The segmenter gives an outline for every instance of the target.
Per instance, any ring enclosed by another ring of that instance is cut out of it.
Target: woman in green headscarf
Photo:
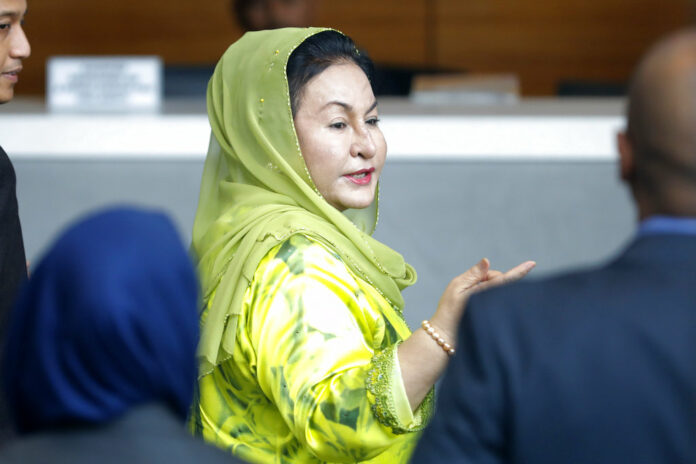
[[[377,185],[386,154],[386,143],[378,125],[377,105],[370,82],[371,64],[348,37],[330,29],[287,29],[248,33],[225,52],[208,86],[207,104],[212,133],[193,232],[193,244],[204,295],[198,393],[190,421],[193,432],[249,461],[262,463],[357,462],[406,463],[416,438],[432,411],[432,387],[454,350],[451,345],[466,297],[473,290],[522,276],[530,269],[527,263],[504,274],[489,270],[486,259],[450,283],[431,320],[412,334],[403,320],[401,290],[415,282],[415,272],[400,255],[371,237],[377,220]]]

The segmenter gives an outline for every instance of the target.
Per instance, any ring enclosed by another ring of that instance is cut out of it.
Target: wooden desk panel
[[[558,81],[562,79],[579,79],[609,81],[622,81],[628,78],[638,59],[650,44],[667,32],[683,26],[689,22],[691,15],[689,0],[604,0],[600,1],[570,0],[559,2],[555,0],[437,0],[436,16],[437,65],[482,72],[514,72],[520,76],[524,95],[552,94]]]
[[[489,72],[516,72],[521,76],[523,92],[529,95],[553,93],[556,81],[562,78],[624,80],[645,48],[664,32],[685,24],[693,17],[689,0],[353,0],[347,2],[317,0],[316,23],[337,28],[352,36],[377,62],[417,67],[438,65],[443,67]],[[199,2],[166,0],[126,0],[97,2],[84,0],[30,0],[26,28],[33,54],[26,62],[17,90],[19,95],[40,95],[44,92],[45,60],[53,54],[154,54],[162,56],[167,64],[211,64],[242,34],[229,10],[229,0]]]
[[[24,69],[17,88],[18,95],[42,94],[44,90],[46,59],[53,55],[67,55],[150,54],[162,56],[168,64],[214,63],[229,45],[241,35],[239,28],[229,13],[226,1],[220,0],[200,2],[161,0],[128,0],[106,1],[68,0],[28,0],[29,13],[27,17],[25,29],[32,47],[32,56],[24,62]]]

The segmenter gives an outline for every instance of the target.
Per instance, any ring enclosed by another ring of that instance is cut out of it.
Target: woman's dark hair
[[[336,31],[328,30],[316,34],[308,38],[293,51],[289,58],[286,69],[293,117],[295,115],[299,107],[305,85],[314,77],[332,65],[349,62],[356,64],[366,75],[374,93],[374,86],[373,81],[374,67],[372,62],[365,52],[357,49],[352,39]]]

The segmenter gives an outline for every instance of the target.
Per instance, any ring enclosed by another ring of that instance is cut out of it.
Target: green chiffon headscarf
[[[384,315],[404,339],[410,333],[401,315],[403,308],[402,289],[416,281],[415,271],[398,253],[371,237],[378,217],[378,194],[370,207],[360,210],[339,211],[328,204],[316,189],[303,160],[293,122],[286,68],[289,56],[306,38],[328,29],[322,28],[288,28],[267,31],[249,32],[228,48],[217,65],[207,89],[207,105],[212,134],[203,173],[199,202],[193,229],[192,249],[196,258],[205,306],[201,319],[201,339],[198,351],[200,376],[211,372],[214,367],[230,357],[234,349],[237,319],[242,308],[244,295],[262,258],[275,246],[294,234],[303,234],[324,244],[334,251],[355,274],[376,288],[392,306],[383,310]]]

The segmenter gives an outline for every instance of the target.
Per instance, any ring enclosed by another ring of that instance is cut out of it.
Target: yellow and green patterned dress
[[[238,323],[233,356],[200,379],[198,396],[190,424],[194,433],[250,462],[265,463],[365,462],[406,463],[414,444],[432,409],[432,392],[415,412],[411,411],[401,377],[396,348],[401,340],[379,309],[388,303],[374,288],[354,275],[335,253],[325,246],[302,235],[294,235],[271,250],[259,264],[246,294]]]

